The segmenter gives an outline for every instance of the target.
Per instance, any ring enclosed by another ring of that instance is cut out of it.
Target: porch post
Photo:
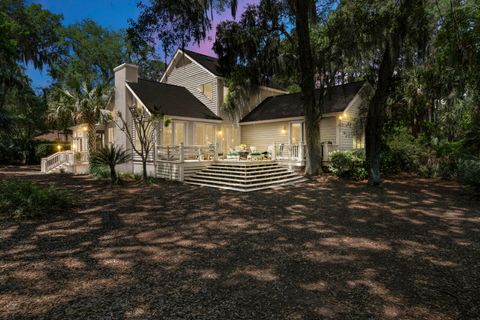
[[[182,143],[180,143],[179,150],[179,160],[182,164],[184,161],[184,144]]]
[[[303,143],[300,143],[299,146],[298,157],[298,161],[302,161],[303,159],[304,147]]]

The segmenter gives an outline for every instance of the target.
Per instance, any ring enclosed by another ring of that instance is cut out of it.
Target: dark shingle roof
[[[174,116],[178,116],[204,119],[223,120],[217,116],[200,101],[189,91],[184,87],[147,80],[139,79],[138,82],[127,82],[130,87],[137,96],[152,113]]]
[[[291,94],[287,94],[269,97],[264,100],[253,110],[244,117],[240,122],[246,122],[268,120],[304,116],[304,110],[301,93],[295,93]],[[326,94],[322,113],[342,112],[358,92],[363,85],[365,81],[360,81],[332,87],[329,88]],[[316,95],[320,94],[320,90],[316,90]]]
[[[183,50],[185,53],[193,59],[212,73],[217,76],[223,77],[224,76],[222,72],[221,71],[220,65],[217,58],[198,53],[193,51],[187,50]]]

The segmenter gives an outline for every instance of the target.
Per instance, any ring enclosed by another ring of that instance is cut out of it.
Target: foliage
[[[11,88],[8,94],[5,102],[3,115],[7,116],[8,126],[0,128],[0,163],[18,163],[31,164],[38,163],[38,158],[36,155],[35,148],[38,143],[32,140],[37,135],[44,131],[46,127],[44,122],[46,106],[44,99],[37,96],[30,88],[28,80],[27,85],[22,88]]]
[[[12,180],[0,181],[0,214],[15,218],[37,218],[61,212],[70,208],[73,204],[73,198],[70,193],[59,189],[51,185],[47,186],[38,185],[31,182]]]
[[[480,159],[468,159],[460,161],[458,169],[459,180],[466,185],[472,188],[475,192],[480,193]]]
[[[117,174],[115,168],[117,165],[125,163],[131,160],[131,155],[125,150],[112,144],[112,145],[104,147],[92,154],[90,158],[90,163],[92,167],[101,168],[105,165],[110,171],[110,177],[112,183],[117,183],[118,179]]]
[[[140,6],[140,13],[137,21],[130,21],[130,27],[128,30],[128,37],[134,47],[150,46],[154,47],[158,46],[162,48],[166,56],[173,53],[173,50],[179,47],[183,48],[187,45],[193,42],[198,42],[206,38],[207,32],[211,29],[213,17],[213,11],[222,12],[229,6],[234,17],[237,7],[237,0],[196,1],[184,0],[171,1],[169,0],[154,0],[147,4],[143,3]]]
[[[340,177],[344,177],[349,178],[356,180],[363,180],[367,178],[368,174],[365,168],[365,154],[361,151],[342,151],[338,150],[330,153],[331,163],[329,169],[332,173]]]
[[[164,63],[160,61],[153,47],[143,46],[133,46],[126,38],[126,30],[112,30],[104,28],[92,20],[86,19],[61,29],[59,45],[62,50],[58,58],[52,63],[49,71],[56,84],[65,87],[74,87],[79,83],[86,83],[91,87],[112,85],[115,67],[125,62],[134,63],[139,65],[140,76],[153,80],[159,80],[164,69]]]
[[[0,44],[0,83],[0,111],[1,113],[8,94],[11,89],[24,87],[26,83],[22,63],[32,63],[35,68],[40,69],[46,64],[50,63],[56,58],[58,49],[57,42],[61,16],[53,14],[48,11],[42,9],[41,5],[36,4],[26,5],[24,0],[5,0],[0,2],[0,31],[1,35]]]
[[[90,166],[90,174],[99,179],[111,179],[110,169],[108,165],[100,164],[99,165],[91,163]]]
[[[50,119],[66,119],[70,118],[75,124],[86,123],[88,132],[88,150],[93,153],[96,148],[96,133],[95,124],[109,120],[108,113],[104,112],[113,94],[113,89],[109,86],[104,86],[90,87],[89,83],[84,82],[76,85],[73,89],[67,88],[54,87],[49,93],[47,100],[48,100],[49,114]]]

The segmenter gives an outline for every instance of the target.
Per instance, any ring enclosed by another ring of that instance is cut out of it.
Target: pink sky
[[[214,14],[214,19],[212,25],[212,29],[208,34],[207,39],[201,42],[200,45],[194,44],[189,47],[190,50],[212,56],[216,56],[212,49],[213,44],[215,40],[216,26],[221,22],[227,20],[231,20],[233,19],[230,13],[229,9],[221,14]],[[238,4],[236,16],[237,21],[241,15],[245,11],[245,7],[249,4],[258,4],[259,0],[238,0]]]

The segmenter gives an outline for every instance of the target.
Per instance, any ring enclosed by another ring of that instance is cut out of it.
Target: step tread
[[[243,174],[231,174],[215,172],[207,171],[202,171],[204,170],[195,173],[194,175],[201,175],[226,177],[241,178],[247,179],[248,178],[252,178],[270,176],[280,175],[289,173],[293,173],[291,172],[286,169],[284,170],[271,172],[269,171],[265,173],[266,172],[260,172],[257,174],[241,175]]]
[[[275,172],[279,172],[288,171],[288,169],[286,168],[279,168],[264,170],[252,171],[246,172],[248,171],[243,171],[237,170],[239,171],[229,170],[224,170],[212,168],[208,168],[200,171],[209,172],[219,173],[236,174],[242,174],[246,176],[255,174],[260,173],[264,173],[271,172],[271,173]]]
[[[285,174],[277,176],[264,177],[260,178],[244,179],[236,179],[228,177],[214,176],[208,176],[196,175],[185,178],[185,180],[192,179],[200,179],[204,181],[232,181],[241,183],[246,185],[257,182],[270,180],[271,181],[279,180],[283,178],[297,176],[296,174],[290,172],[286,172]]]
[[[238,187],[233,184],[225,184],[221,185],[215,184],[205,183],[193,181],[186,181],[187,184],[195,185],[214,188],[238,191],[244,192],[248,192],[260,190],[272,188],[288,185],[296,184],[307,181],[304,177],[300,177],[300,179],[291,179],[279,181],[273,184],[264,184],[250,185],[247,187]]]
[[[229,166],[213,165],[213,164],[208,167],[209,168],[215,168],[228,170],[247,171],[251,171],[260,170],[268,168],[273,168],[282,167],[277,164],[273,164],[261,166],[253,166],[249,167],[237,166]]]
[[[295,181],[302,180],[305,178],[297,175],[286,179],[277,180],[273,181],[263,182],[251,184],[245,184],[231,183],[219,181],[210,181],[206,182],[201,180],[202,179],[196,179],[191,177],[187,179],[184,181],[188,183],[192,182],[203,183],[206,185],[218,185],[222,186],[223,185],[237,187],[250,188],[259,186],[272,185],[276,185],[281,184],[285,182],[291,182]]]

